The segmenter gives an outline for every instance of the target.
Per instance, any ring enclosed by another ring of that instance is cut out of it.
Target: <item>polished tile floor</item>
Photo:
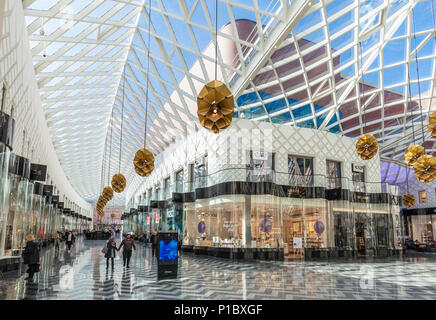
[[[116,259],[114,271],[106,270],[106,262],[101,251],[106,241],[87,241],[79,238],[70,255],[62,248],[58,254],[53,248],[44,251],[41,272],[37,275],[34,283],[27,283],[24,272],[20,277],[16,271],[5,275],[5,279],[0,280],[0,299],[61,299],[65,300],[150,299],[385,299],[436,299],[436,257],[432,255],[378,260],[371,262],[342,261],[334,262],[270,262],[266,261],[252,262],[233,262],[229,260],[184,254],[180,259],[177,279],[157,281],[157,263],[151,256],[151,249],[138,245],[137,253],[133,254],[130,269],[124,269],[120,259]]]

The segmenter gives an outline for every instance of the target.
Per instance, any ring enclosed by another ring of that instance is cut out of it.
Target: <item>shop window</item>
[[[175,191],[179,193],[184,192],[183,189],[183,177],[184,173],[183,169],[178,171],[177,171],[175,175],[176,184]]]
[[[249,150],[251,151],[247,151],[247,159],[246,164],[247,172],[246,176],[248,182],[275,182],[274,153],[255,151]]]
[[[164,191],[163,189],[164,195],[164,200],[168,199],[170,195],[170,177],[169,177],[165,179],[164,180]]]
[[[332,189],[341,188],[341,163],[336,161],[327,160],[326,162],[327,172],[327,187],[328,189]]]
[[[426,191],[422,190],[424,191],[419,191],[419,202],[422,203],[426,203]]]
[[[391,240],[392,235],[390,230],[393,230],[392,225],[392,215],[388,214],[374,214],[374,219],[376,235],[377,247],[388,247],[392,248],[393,244]]]
[[[354,191],[360,192],[364,192],[366,191],[365,184],[365,168],[364,166],[352,164],[352,179],[353,183]]]
[[[281,211],[280,202],[277,197],[266,195],[254,195],[249,198],[247,197],[245,204],[246,209],[250,208],[251,214],[251,235],[252,237],[251,246],[259,248],[277,248],[283,246],[282,236]]]
[[[207,185],[208,166],[207,155],[204,156],[195,160],[194,167],[194,175],[195,187],[197,188],[206,187]]]
[[[418,243],[427,243],[435,241],[433,234],[434,229],[433,231],[432,215],[421,215],[417,215],[411,216],[410,222],[411,234],[411,240]]]
[[[189,176],[188,183],[188,191],[191,192],[195,189],[193,189],[194,179],[194,164],[192,163],[190,164],[189,165],[188,172]]]
[[[151,187],[150,190],[149,188],[147,192],[148,200],[151,200],[152,199],[153,191]]]
[[[313,186],[313,158],[311,158],[296,156],[288,155],[288,162],[289,184],[292,186]]]

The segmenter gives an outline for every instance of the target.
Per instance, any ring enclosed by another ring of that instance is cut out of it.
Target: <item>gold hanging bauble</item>
[[[436,111],[432,113],[429,118],[428,126],[427,126],[429,131],[434,139],[435,137],[436,139]]]
[[[407,207],[409,207],[409,208],[413,206],[415,202],[415,198],[413,194],[408,193],[404,195],[402,199],[403,200],[403,204]]]
[[[234,98],[231,92],[223,82],[217,80],[213,80],[205,85],[200,92],[197,98],[197,103],[198,107],[197,114],[200,121],[201,125],[207,129],[217,133],[227,128],[231,124],[233,116],[234,106]]]
[[[136,153],[133,162],[135,169],[135,171],[138,175],[143,176],[147,176],[151,174],[151,173],[154,169],[154,157],[152,153],[152,152],[147,149],[141,148]]]
[[[125,189],[126,185],[126,180],[124,176],[120,173],[114,175],[111,182],[112,188],[115,192],[120,193]]]
[[[111,187],[109,186],[108,186],[103,189],[102,196],[106,199],[108,199],[108,201],[112,200],[112,199],[114,195],[114,193]]]
[[[100,195],[98,199],[98,202],[100,202],[104,204],[105,204],[110,200],[106,199],[103,195]]]
[[[377,154],[378,148],[378,143],[376,138],[371,134],[365,134],[360,136],[356,144],[356,150],[359,157],[364,160],[368,160],[372,158]]]
[[[150,175],[152,171],[153,169],[154,171],[154,165],[150,167],[151,170],[145,170],[140,168],[136,166],[134,166],[135,170],[136,173],[141,176],[146,177]]]
[[[145,169],[150,166],[155,164],[154,163],[154,157],[152,152],[147,149],[141,148],[136,152],[133,162],[134,166],[137,166],[138,168]]]
[[[425,154],[425,150],[423,146],[419,145],[412,145],[406,150],[405,155],[405,161],[409,167],[413,167],[415,163],[421,156]]]
[[[96,209],[99,216],[103,216],[104,214],[104,213],[103,209],[99,208]]]
[[[112,219],[115,218],[115,213],[111,213],[111,217]]]
[[[436,158],[430,155],[422,155],[415,163],[413,169],[414,167],[414,173],[416,178],[421,182],[426,182],[424,183],[432,182],[436,177]]]

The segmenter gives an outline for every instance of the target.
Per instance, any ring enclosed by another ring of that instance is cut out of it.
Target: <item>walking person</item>
[[[153,232],[150,239],[151,244],[152,248],[152,256],[155,257],[157,253],[156,251],[157,247],[157,237],[156,232]]]
[[[55,250],[59,250],[60,246],[60,244],[61,236],[59,231],[56,232],[55,243]]]
[[[132,248],[136,251],[136,247],[133,239],[132,239],[130,234],[128,234],[126,238],[121,243],[118,249],[118,252],[124,245],[123,252],[123,266],[125,267],[127,263],[127,268],[129,268],[130,259],[132,254]]]
[[[29,282],[33,281],[34,273],[39,272],[40,266],[40,248],[39,244],[35,241],[35,236],[32,234],[30,234],[26,236],[26,242],[27,242],[26,246],[22,255],[23,257],[24,263],[28,265],[28,271],[27,269],[28,277],[24,279],[29,281]]]
[[[67,231],[66,238],[66,242],[68,250],[68,253],[71,253],[71,246],[73,243],[75,239],[75,238],[72,232],[71,231]]]
[[[112,266],[112,271],[114,268],[114,259],[116,255],[117,248],[115,239],[113,236],[107,243],[106,249],[107,247],[107,252],[105,253],[105,257],[107,260],[107,270],[109,267],[109,259],[111,260]]]

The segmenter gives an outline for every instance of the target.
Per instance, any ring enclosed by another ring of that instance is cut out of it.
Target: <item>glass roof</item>
[[[196,116],[196,97],[204,84],[214,79],[214,62],[218,63],[218,78],[228,84],[236,98],[234,117],[313,128],[353,137],[366,133],[373,133],[379,141],[381,156],[401,161],[405,150],[414,140],[423,142],[428,154],[434,152],[434,145],[425,127],[428,113],[434,109],[435,63],[435,47],[434,0],[419,1],[391,0],[218,0],[218,56],[215,60],[215,0],[28,0],[23,2],[34,66],[50,132],[63,167],[72,184],[86,200],[95,201],[101,191],[103,175],[105,185],[119,167],[129,183],[127,193],[133,193],[143,180],[133,170],[132,161],[135,151],[143,145],[145,111],[148,107],[147,146],[157,155],[174,141],[200,127]],[[119,159],[121,119],[124,114],[121,165]],[[112,148],[110,148],[110,119],[113,112]],[[149,43],[149,3],[151,3],[151,27]],[[145,105],[148,81],[149,83],[149,105]],[[150,57],[150,69],[147,74],[148,53]]]

